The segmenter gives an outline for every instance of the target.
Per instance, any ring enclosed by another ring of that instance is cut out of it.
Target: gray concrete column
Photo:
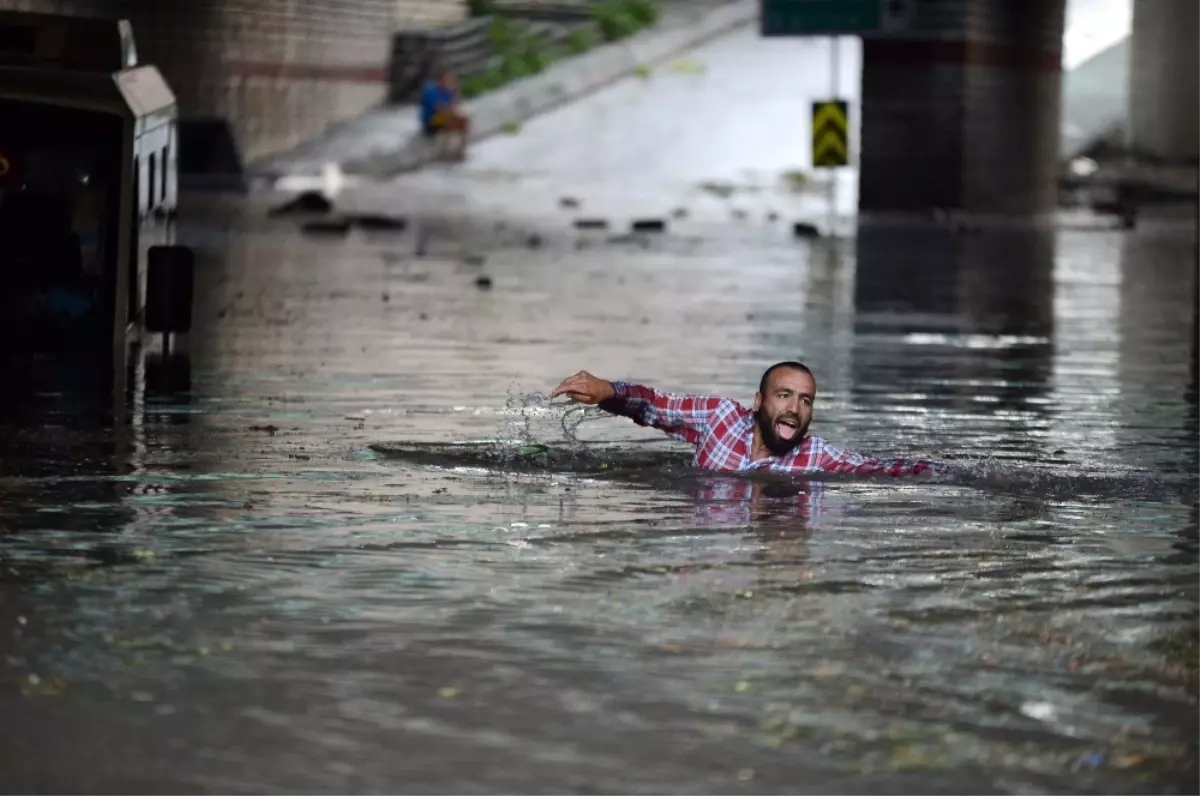
[[[1173,162],[1196,162],[1200,154],[1200,0],[1134,0],[1132,20],[1129,97],[1130,144],[1134,152]]]
[[[929,0],[917,3],[911,27],[901,34],[863,40],[860,210],[864,212],[908,212],[942,208],[984,213],[1017,214],[1044,213],[1055,207],[1061,83],[1061,50],[1066,0]]]

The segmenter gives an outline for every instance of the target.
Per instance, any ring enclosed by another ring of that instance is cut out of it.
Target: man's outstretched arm
[[[723,400],[719,397],[669,394],[644,386],[618,381],[612,382],[601,379],[585,371],[581,371],[563,381],[551,394],[551,398],[563,395],[585,404],[597,405],[605,411],[630,418],[640,425],[647,425],[694,444],[699,443],[713,413]]]
[[[872,457],[838,448],[823,442],[812,452],[813,462],[821,470],[827,472],[841,472],[861,474],[885,474],[893,476],[915,475],[927,472],[942,475],[949,473],[951,469],[948,464],[922,459],[883,459]]]

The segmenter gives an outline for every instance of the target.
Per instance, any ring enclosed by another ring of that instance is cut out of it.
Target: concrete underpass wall
[[[943,208],[986,213],[1020,214],[1048,212],[1056,204],[1056,170],[1059,148],[1059,109],[1061,89],[1061,48],[1066,0],[924,0],[918,3],[911,26],[903,35],[863,40],[860,209],[867,212],[903,212]]]
[[[1130,146],[1136,152],[1173,162],[1195,162],[1200,154],[1200,15],[1200,0],[1135,0],[1132,22],[1129,96],[1130,106]]]
[[[128,18],[133,24],[141,61],[158,65],[177,94],[183,119],[218,117],[229,121],[243,159],[250,160],[280,151],[317,136],[334,123],[355,117],[385,99],[391,34],[398,26],[435,24],[462,18],[466,12],[465,0],[0,0],[0,8]]]

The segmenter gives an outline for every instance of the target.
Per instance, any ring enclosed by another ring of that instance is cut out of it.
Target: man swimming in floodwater
[[[722,397],[666,394],[648,387],[620,381],[605,381],[583,370],[567,378],[551,393],[551,398],[563,395],[581,403],[595,405],[610,413],[627,417],[642,426],[652,426],[698,447],[692,464],[705,469],[723,471],[766,471],[780,473],[846,472],[862,474],[883,473],[895,476],[929,472],[948,473],[948,465],[924,460],[883,460],[836,448],[820,437],[807,435],[816,393],[816,381],[808,366],[792,361],[774,364],[763,373],[752,411],[730,399]]]

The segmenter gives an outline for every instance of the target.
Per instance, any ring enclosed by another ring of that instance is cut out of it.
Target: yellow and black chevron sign
[[[848,165],[849,144],[847,131],[848,103],[841,100],[816,101],[812,105],[812,156],[813,166],[817,168],[834,168]]]

